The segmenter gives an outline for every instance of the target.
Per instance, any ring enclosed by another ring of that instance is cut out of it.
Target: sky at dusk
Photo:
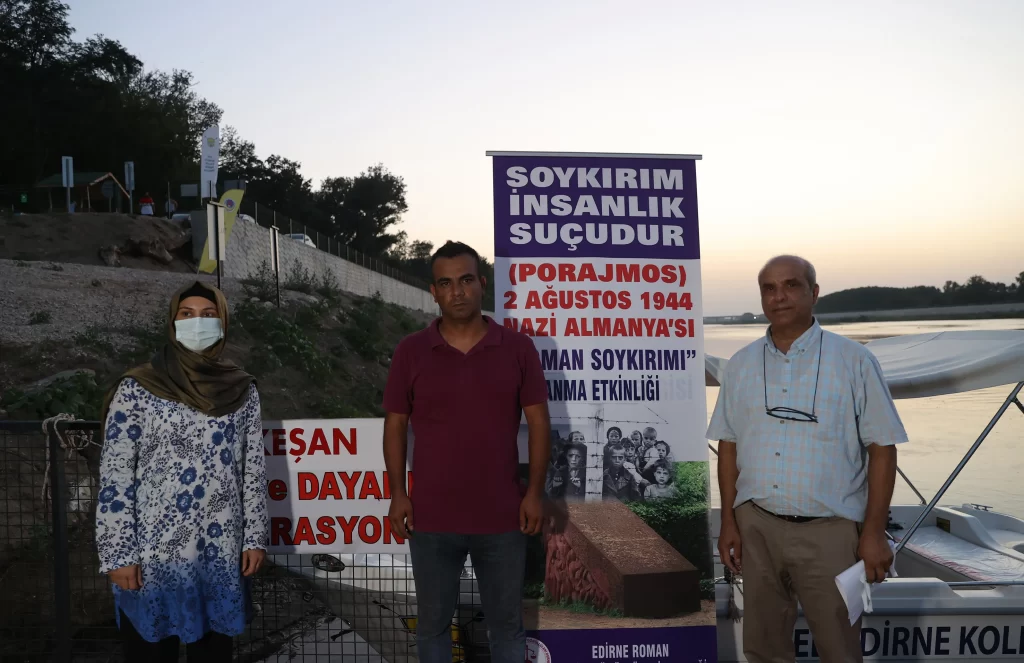
[[[460,239],[493,257],[491,166],[486,150],[515,150],[702,154],[697,170],[705,315],[760,311],[755,279],[762,262],[776,253],[796,253],[814,261],[823,293],[864,285],[938,285],[977,274],[1005,283],[1024,269],[1024,2],[712,2],[337,2],[333,0],[235,1],[71,0],[70,20],[80,41],[97,33],[119,40],[150,69],[188,69],[196,75],[199,93],[224,108],[223,126],[234,126],[265,158],[274,152],[299,162],[316,187],[324,177],[357,174],[378,161],[407,181],[409,208],[402,226],[413,240]]]

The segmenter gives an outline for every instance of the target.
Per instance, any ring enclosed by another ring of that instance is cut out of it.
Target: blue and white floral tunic
[[[241,554],[246,549],[266,549],[269,529],[260,401],[254,384],[242,409],[222,417],[210,417],[186,405],[154,396],[130,377],[121,382],[110,405],[101,460],[100,491],[97,510],[97,542],[102,572],[141,563],[143,578],[141,589],[133,592],[113,587],[117,608],[124,611],[142,637],[151,643],[174,635],[189,644],[210,631],[232,636],[240,634],[246,626],[249,607],[248,579],[241,576]]]

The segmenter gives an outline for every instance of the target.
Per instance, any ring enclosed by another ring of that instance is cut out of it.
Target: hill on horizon
[[[868,286],[842,290],[821,296],[815,308],[818,313],[841,313],[867,311],[1010,303],[1024,301],[1024,270],[1009,284],[989,281],[979,275],[972,276],[966,283],[962,284],[948,280],[942,288],[924,285],[905,287]]]

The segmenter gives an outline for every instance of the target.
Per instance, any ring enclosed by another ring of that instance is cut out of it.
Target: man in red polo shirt
[[[392,494],[389,517],[394,531],[409,539],[417,595],[417,646],[420,663],[451,663],[452,642],[449,629],[459,596],[460,576],[468,553],[471,558],[479,587],[493,663],[521,663],[525,658],[522,600],[528,537],[541,532],[543,493],[550,453],[550,429],[546,384],[537,350],[529,337],[499,325],[480,312],[485,281],[479,274],[479,254],[463,243],[448,242],[432,256],[432,292],[442,316],[425,329],[405,337],[395,350],[384,395],[384,453]],[[523,413],[529,428],[529,484],[524,490],[519,477],[517,438]],[[411,422],[415,436],[412,467],[416,485],[411,497],[406,492],[407,429]]]

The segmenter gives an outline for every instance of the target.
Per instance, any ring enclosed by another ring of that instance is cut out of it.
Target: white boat
[[[900,475],[920,498],[920,503],[892,505],[888,532],[897,543],[895,565],[898,576],[872,586],[872,612],[864,616],[862,638],[866,661],[981,660],[1024,661],[1024,520],[977,504],[940,504],[943,495],[1003,415],[1014,406],[1024,413],[1019,396],[1024,385],[1024,331],[952,331],[885,338],[865,344],[878,359],[894,399],[924,398],[1003,386],[1009,388],[1009,394],[937,493],[927,501],[900,470]],[[721,509],[714,508],[711,519],[717,583],[716,592],[719,662],[746,662],[742,649],[743,578],[727,579],[716,549]],[[801,610],[794,634],[797,660],[817,660],[811,635]],[[709,356],[705,365],[708,385],[717,387],[727,360]]]

